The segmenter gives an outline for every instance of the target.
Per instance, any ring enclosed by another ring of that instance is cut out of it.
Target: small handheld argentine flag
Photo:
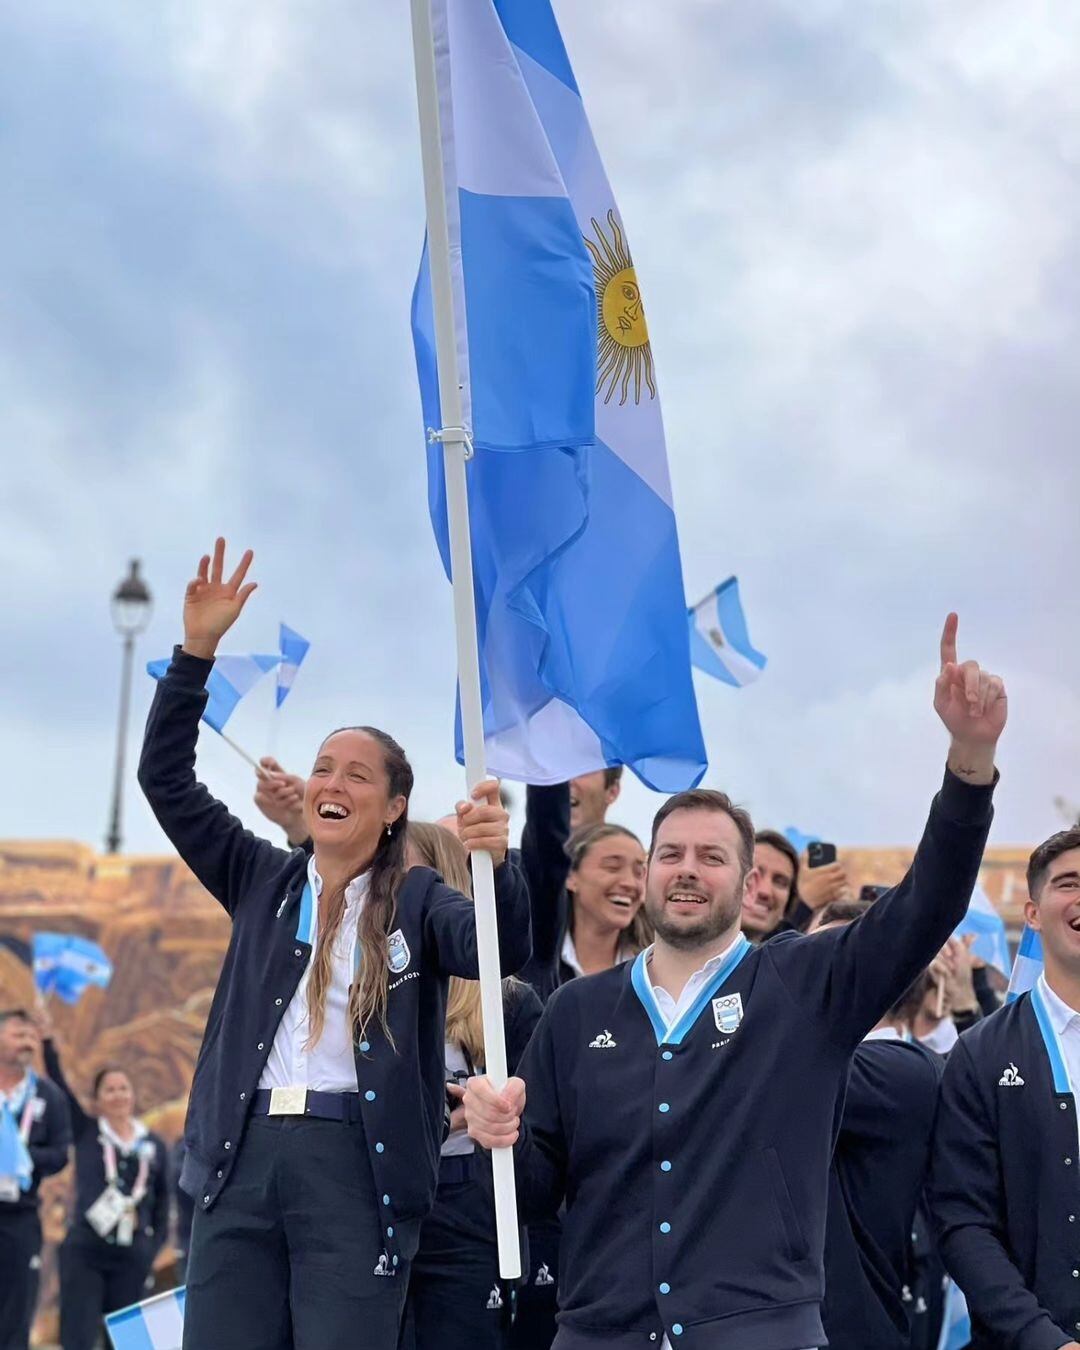
[[[700,602],[688,610],[692,665],[734,687],[744,687],[758,678],[766,666],[766,658],[752,646],[740,598],[737,577],[731,576]]]
[[[280,659],[277,676],[276,707],[280,708],[290,692],[297,673],[310,647],[310,642],[282,622],[279,637]]]
[[[1043,970],[1043,950],[1039,933],[1025,925],[1019,944],[1016,958],[1013,967],[1006,996],[1006,1002],[1010,1003],[1033,988]]]
[[[228,720],[243,697],[250,692],[262,677],[281,663],[282,658],[279,654],[269,655],[252,654],[248,655],[218,655],[205,685],[210,699],[201,719],[221,734]],[[160,680],[169,668],[170,659],[153,660],[147,664],[147,672],[155,679]]]
[[[32,959],[35,984],[42,994],[54,993],[67,1004],[75,1004],[90,985],[102,988],[108,987],[113,971],[112,965],[102,948],[92,941],[78,935],[45,932],[34,934],[32,941]]]
[[[108,1315],[104,1320],[113,1350],[181,1350],[182,1344],[185,1301],[185,1288],[179,1288]]]
[[[1009,975],[1010,959],[1004,922],[981,886],[976,885],[971,898],[966,916],[954,931],[954,936],[960,937],[974,935],[970,950],[987,965],[996,968],[1004,975]]]

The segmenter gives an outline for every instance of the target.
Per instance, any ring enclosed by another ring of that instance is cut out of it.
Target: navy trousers
[[[394,1275],[375,1274],[383,1251],[380,1218],[362,1125],[308,1118],[254,1116],[250,1121],[229,1183],[210,1212],[196,1209],[188,1260],[184,1350],[396,1350],[408,1276],[408,1225],[395,1224],[404,1259]]]
[[[38,1291],[42,1235],[37,1208],[0,1204],[0,1350],[27,1350]]]
[[[411,1270],[401,1350],[505,1350],[510,1327],[511,1299],[509,1288],[500,1281],[492,1191],[475,1178],[464,1178],[459,1181],[440,1180],[434,1208],[421,1225],[419,1246]],[[445,1161],[467,1171],[475,1159],[456,1158]]]
[[[517,1295],[517,1308],[510,1338],[510,1350],[550,1350],[556,1334],[557,1290],[561,1225],[558,1219],[553,1218],[528,1225],[529,1268]]]
[[[121,1309],[148,1297],[145,1286],[152,1260],[152,1250],[148,1241],[137,1239],[133,1246],[125,1248],[109,1244],[92,1233],[73,1227],[59,1250],[60,1285],[60,1331],[63,1350],[93,1350],[98,1344],[105,1314]]]

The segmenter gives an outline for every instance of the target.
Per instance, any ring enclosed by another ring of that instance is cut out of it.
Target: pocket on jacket
[[[808,1256],[808,1246],[785,1178],[781,1161],[775,1149],[768,1148],[761,1151],[761,1156],[772,1199],[779,1216],[787,1247],[787,1255],[793,1260],[801,1260]]]

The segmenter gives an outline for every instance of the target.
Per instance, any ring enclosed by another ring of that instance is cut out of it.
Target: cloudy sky
[[[1054,794],[1080,798],[1080,630],[1076,609],[1080,316],[1080,8],[1065,3],[785,0],[555,0],[571,56],[631,236],[659,369],[689,597],[736,571],[754,639],[771,664],[750,690],[698,683],[714,783],[744,800],[762,823],[795,824],[842,842],[904,842],[916,835],[946,748],[930,707],[939,624],[950,606],[961,612],[961,649],[1006,674],[1013,700],[994,839],[1023,844],[1055,829]],[[280,618],[312,638],[311,655],[275,731],[268,683],[233,718],[236,739],[304,769],[320,732],[345,720],[383,723],[407,744],[419,776],[414,815],[439,815],[461,790],[450,748],[453,679],[450,598],[427,523],[420,419],[407,307],[423,225],[407,6],[301,0],[41,0],[0,9],[0,538],[6,626],[0,670],[0,837],[73,837],[100,846],[109,810],[120,654],[106,602],[129,557],[141,557],[157,604],[140,657],[165,655],[178,636],[182,586],[217,531],[256,550],[259,587],[231,646],[272,649]],[[204,779],[250,818],[248,769],[209,731],[199,751]],[[128,768],[125,845],[139,852],[166,847]],[[620,815],[643,827],[657,799],[633,786]],[[136,736],[152,690],[140,676],[131,723]]]

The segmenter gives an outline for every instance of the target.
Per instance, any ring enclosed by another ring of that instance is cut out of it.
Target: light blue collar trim
[[[1046,1050],[1052,1072],[1055,1093],[1072,1095],[1073,1091],[1060,1042],[1041,991],[1036,983],[1030,991],[1030,1000]]]
[[[634,990],[650,1019],[658,1045],[680,1045],[716,993],[750,951],[751,945],[744,935],[740,934],[739,940],[691,1005],[679,1017],[669,1029],[660,1013],[645,966],[646,952],[639,953],[632,966],[631,980]]]
[[[315,905],[311,883],[307,881],[304,886],[301,899],[296,935],[296,940],[314,946],[314,940]]]

